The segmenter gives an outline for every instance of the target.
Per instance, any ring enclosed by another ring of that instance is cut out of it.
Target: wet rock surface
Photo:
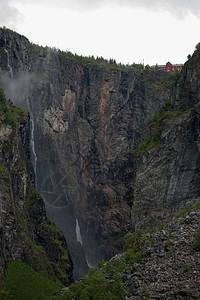
[[[72,272],[72,263],[64,236],[46,216],[45,207],[42,198],[35,188],[35,182],[34,173],[30,161],[30,152],[29,148],[30,142],[30,122],[28,112],[19,114],[15,125],[10,125],[6,120],[4,112],[0,111],[0,261],[1,265],[0,272],[0,283],[2,284],[7,265],[13,261],[19,261],[28,263],[31,267],[37,271],[43,272],[47,276],[51,276],[55,281],[57,277],[63,284],[68,284],[73,281]],[[12,107],[13,110],[17,108]]]

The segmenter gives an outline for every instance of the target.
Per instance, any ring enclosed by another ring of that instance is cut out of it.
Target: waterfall
[[[82,245],[83,245],[82,238],[81,236],[79,223],[77,219],[76,220],[76,238],[78,242]],[[95,266],[92,265],[89,261],[87,255],[86,258],[86,262],[88,267],[90,268],[94,268]]]
[[[86,256],[86,261],[89,268],[95,268],[97,266],[94,266],[89,262],[87,257]]]
[[[30,117],[31,131],[31,135],[30,144],[33,157],[33,166],[35,174],[36,176],[36,170],[37,160],[37,156],[35,150],[34,135],[34,121],[32,113],[30,113]]]
[[[5,48],[4,49],[7,55],[7,66],[9,74],[10,79],[12,80],[13,78],[13,72],[12,68],[10,64],[10,59],[9,52],[6,48],[6,36],[5,38]]]
[[[79,241],[82,246],[83,244],[82,239],[80,231],[79,223],[77,219],[76,220],[76,236],[78,243]]]

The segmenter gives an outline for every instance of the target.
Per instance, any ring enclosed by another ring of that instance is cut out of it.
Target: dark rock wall
[[[200,176],[199,169],[200,165],[199,134],[200,125],[199,112],[199,105],[173,119],[165,122],[161,138],[161,144],[153,149],[146,152],[140,159],[136,175],[134,199],[132,210],[132,219],[134,224],[138,227],[144,228],[154,226],[160,222],[166,221],[191,202],[191,199],[196,199],[200,193]]]
[[[168,74],[159,73],[152,75],[148,72],[142,74],[134,70],[123,72],[106,68],[99,68],[84,66],[74,62],[66,61],[63,67],[55,54],[50,53],[50,59],[51,65],[44,67],[52,70],[48,80],[41,79],[37,92],[37,101],[33,110],[36,120],[37,127],[36,132],[36,150],[38,158],[37,169],[38,187],[42,193],[44,189],[44,178],[48,179],[49,173],[54,177],[58,175],[65,178],[65,185],[69,194],[73,188],[73,192],[69,201],[72,205],[59,210],[60,217],[56,217],[57,211],[47,204],[47,210],[53,219],[62,229],[73,245],[70,250],[74,252],[74,243],[76,239],[75,230],[75,217],[79,220],[83,242],[83,249],[89,263],[95,266],[100,259],[107,259],[122,248],[121,236],[131,228],[131,210],[134,194],[134,184],[136,169],[136,158],[135,149],[141,134],[140,129],[148,120],[152,113],[156,111],[169,96],[168,80],[170,81]],[[66,221],[60,222],[63,213],[64,209]],[[33,98],[30,102],[34,106]],[[31,98],[34,93],[29,93]],[[74,212],[74,221],[72,216]]]
[[[186,62],[185,66],[182,71],[176,87],[175,90],[175,104],[176,104],[178,108],[188,109],[193,107],[195,104],[199,103],[200,99],[199,89],[200,83],[200,71],[199,67],[200,59],[200,51],[196,50],[190,60]]]
[[[177,77],[170,98],[174,106],[174,110],[178,110],[179,114],[169,120],[160,120],[160,125],[162,129],[160,144],[152,149],[148,149],[138,161],[135,185],[134,200],[132,210],[132,220],[136,227],[150,227],[173,217],[177,212],[188,204],[189,205],[195,201],[194,199],[198,198],[200,194],[200,175],[199,171],[200,163],[200,129],[199,106],[199,98],[200,58],[199,51],[195,51],[191,59],[185,65],[181,73]]]
[[[0,240],[1,284],[2,282],[4,273],[8,263],[14,260],[19,261],[26,262],[37,271],[41,271],[48,276],[50,276],[54,279],[58,278],[64,284],[68,284],[72,282],[72,264],[65,239],[61,232],[56,228],[54,224],[47,219],[44,204],[40,194],[35,190],[33,169],[30,164],[30,152],[29,148],[30,144],[30,135],[29,118],[28,114],[19,117],[16,125],[12,126],[6,122],[4,113],[1,110],[0,115]]]
[[[66,58],[61,52],[30,45],[24,37],[6,33],[6,45],[10,55],[10,63],[13,68],[13,80],[8,81],[8,68],[4,51],[0,55],[1,69],[0,83],[4,86],[8,96],[12,96],[16,85],[22,97],[13,96],[18,104],[22,103],[30,109],[34,120],[34,129],[35,149],[37,156],[37,166],[36,170],[37,186],[44,198],[48,215],[64,232],[72,254],[76,271],[75,277],[80,277],[87,269],[86,259],[89,265],[96,265],[99,260],[109,258],[123,247],[122,235],[135,226],[146,227],[168,218],[187,203],[189,198],[199,197],[199,152],[198,148],[199,134],[198,90],[199,82],[199,53],[195,53],[192,58],[185,66],[180,76],[175,76],[166,72],[140,71],[132,69],[125,71],[116,70],[105,67],[86,65]],[[170,120],[161,122],[162,131],[160,144],[138,158],[136,150],[153,115],[167,101],[173,103],[176,109],[185,112]],[[79,222],[83,244],[77,241],[76,218]],[[4,48],[5,42],[5,32],[0,31],[0,46]]]

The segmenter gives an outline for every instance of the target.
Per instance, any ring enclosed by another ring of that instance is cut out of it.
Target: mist
[[[11,100],[14,104],[16,106],[25,107],[23,108],[29,109],[28,104],[29,103],[28,98],[28,88],[30,83],[33,79],[33,76],[29,75],[24,72],[23,72],[17,77],[12,79],[12,81],[9,77],[9,73],[2,71],[0,73],[0,84],[4,89],[5,94],[6,98]]]

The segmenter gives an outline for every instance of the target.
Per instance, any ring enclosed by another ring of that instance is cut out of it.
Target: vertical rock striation
[[[180,76],[160,71],[128,69],[124,71],[77,61],[74,57],[69,57],[66,53],[30,44],[26,38],[7,31],[0,30],[0,83],[5,89],[7,96],[14,99],[15,103],[28,107],[33,115],[35,147],[37,158],[36,178],[39,191],[43,196],[48,216],[62,229],[68,242],[75,266],[75,278],[78,278],[87,271],[89,265],[95,266],[100,259],[108,259],[123,247],[123,234],[134,227],[147,227],[170,218],[187,203],[194,202],[190,198],[199,197],[199,91],[199,52],[195,52],[191,60],[187,62]],[[9,52],[14,79],[9,80],[6,56]],[[145,136],[149,139],[146,149],[140,153],[138,149]],[[82,244],[76,238],[76,218],[79,222]],[[170,111],[166,110],[166,103],[171,105]],[[6,46],[7,53],[3,50]]]
[[[72,264],[65,239],[62,234],[51,221],[47,219],[44,204],[40,194],[36,191],[35,187],[33,170],[30,163],[29,139],[30,133],[30,123],[28,111],[14,107],[10,101],[6,104],[0,101],[0,238],[0,261],[1,265],[0,272],[0,283],[2,284],[5,271],[9,262],[16,261],[26,262],[33,268],[54,279],[59,279],[62,283],[66,285],[72,282]]]

